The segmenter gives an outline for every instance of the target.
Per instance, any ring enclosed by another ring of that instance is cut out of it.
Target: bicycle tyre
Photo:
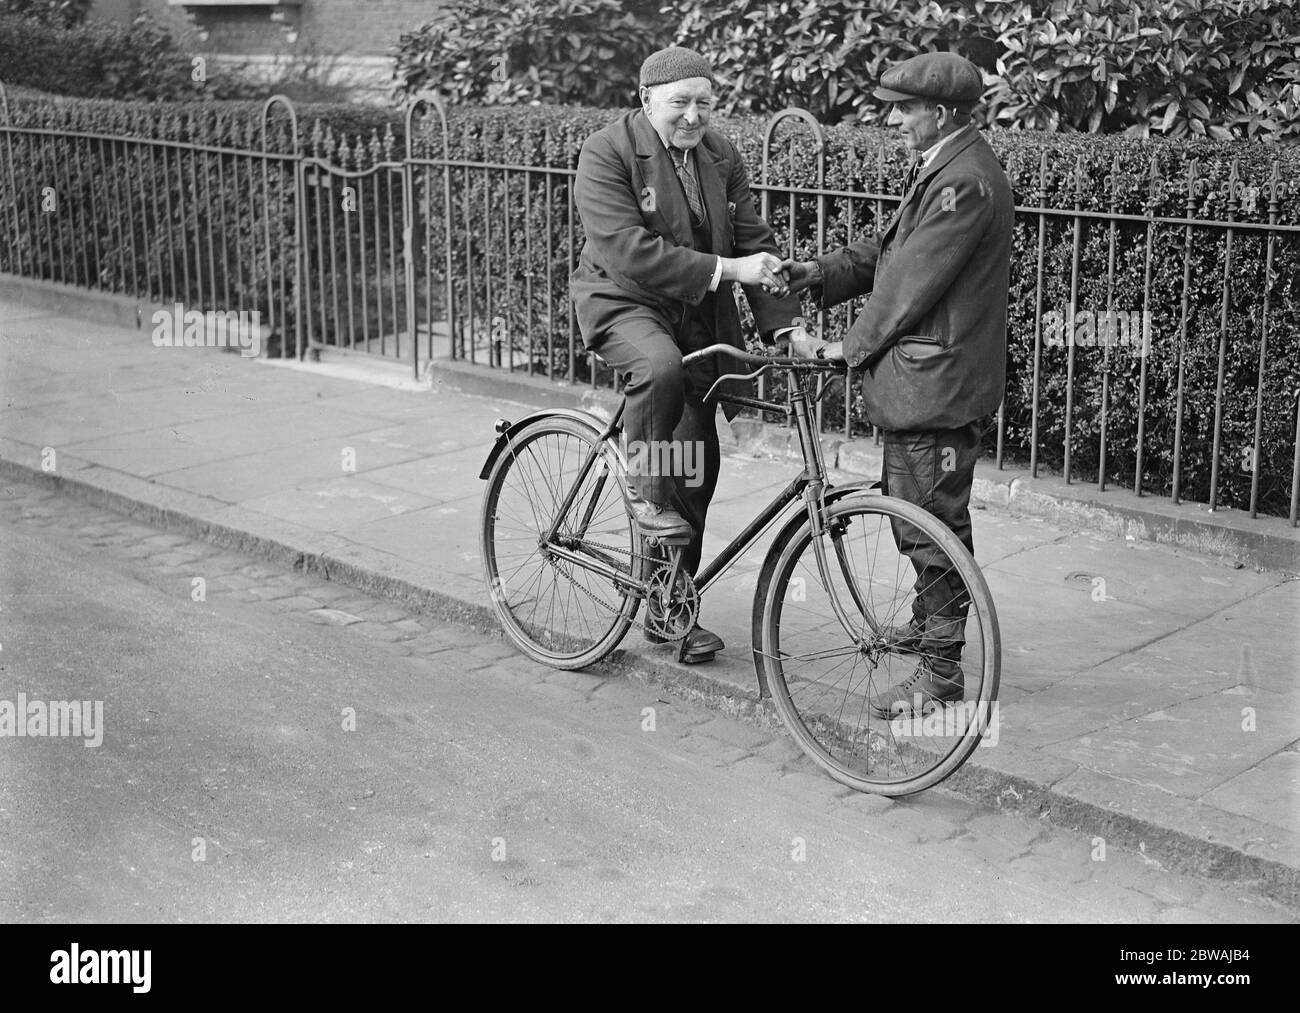
[[[937,517],[910,503],[881,495],[857,495],[827,507],[827,565],[833,570],[829,588],[815,560],[811,528],[806,521],[770,549],[756,588],[755,607],[762,607],[761,664],[777,711],[802,749],[835,780],[857,790],[894,797],[910,795],[940,784],[963,764],[998,717],[995,705],[1000,673],[1000,632],[992,597],[979,567],[957,537]],[[962,665],[966,698],[924,717],[892,720],[873,716],[867,705],[873,693],[901,683],[916,667],[923,649],[882,648],[881,630],[897,623],[911,611],[915,576],[909,557],[899,551],[892,533],[893,524],[910,525],[933,540],[947,557],[969,600]],[[836,594],[852,620],[863,619],[850,638],[829,597]],[[809,671],[830,664],[827,677],[809,678]],[[838,637],[847,647],[826,649],[827,638]],[[856,687],[854,678],[859,658],[864,662]]]
[[[566,416],[537,419],[514,434],[488,476],[480,523],[480,549],[492,604],[508,638],[526,656],[548,666],[569,670],[587,667],[611,652],[626,634],[641,599],[618,585],[614,580],[545,553],[540,543],[593,445],[601,441],[596,419],[589,425]],[[615,446],[606,441],[556,539],[580,554],[589,541],[571,539],[593,494],[597,497],[587,532],[590,540],[625,551],[628,573],[634,567],[637,539],[622,493],[625,469]],[[609,561],[623,556],[603,550]],[[613,608],[596,603],[592,595]]]

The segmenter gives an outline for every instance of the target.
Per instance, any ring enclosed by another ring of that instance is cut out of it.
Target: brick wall
[[[175,29],[207,31],[207,38],[200,47],[208,52],[234,55],[311,53],[316,55],[383,56],[395,45],[400,34],[428,20],[440,5],[439,0],[302,0],[301,6],[175,6],[164,0],[98,0],[92,8],[92,16],[125,21],[142,9]],[[284,17],[279,23],[270,20],[273,10]]]

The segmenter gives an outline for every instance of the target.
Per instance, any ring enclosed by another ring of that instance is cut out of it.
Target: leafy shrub
[[[248,91],[236,78],[211,72],[204,81],[196,81],[192,59],[165,28],[143,13],[127,26],[109,22],[90,21],[68,27],[55,22],[0,12],[0,81],[49,93],[85,97],[121,99],[178,100],[189,98],[237,98]]]
[[[399,94],[409,96],[426,89],[440,90],[450,101],[507,104],[546,102],[577,103],[605,107],[635,104],[639,66],[647,54],[666,45],[670,24],[659,12],[656,0],[623,3],[616,0],[549,0],[519,4],[504,4],[487,0],[452,0],[439,8],[434,19],[412,32],[402,34],[395,50],[395,77]]]
[[[47,22],[67,27],[82,24],[91,6],[93,0],[0,0],[0,14],[10,14],[38,19]]]
[[[733,0],[702,5],[680,0],[673,5],[682,16],[676,37],[713,59],[727,112],[773,113],[788,106],[806,108],[824,122],[880,122],[887,107],[870,96],[882,72],[893,63],[933,49],[963,52],[993,75],[981,113],[989,123],[1015,128],[1196,136],[1282,139],[1300,137],[1300,14],[1289,0],[1016,0],[1003,3],[971,0],[958,4],[916,4],[903,0],[850,0],[772,4]]]

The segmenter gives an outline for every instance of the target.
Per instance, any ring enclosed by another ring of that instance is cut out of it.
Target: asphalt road
[[[30,921],[669,920],[1036,921],[1293,921],[1296,914],[1229,884],[1169,873],[1141,855],[1110,847],[1101,861],[1093,839],[976,806],[938,790],[901,803],[849,792],[822,776],[784,735],[755,729],[631,680],[546,670],[516,655],[503,641],[404,612],[354,590],[154,529],[58,495],[13,482],[0,484],[0,718],[6,700],[102,702],[102,742],[85,746],[88,738],[0,735],[0,921]]]

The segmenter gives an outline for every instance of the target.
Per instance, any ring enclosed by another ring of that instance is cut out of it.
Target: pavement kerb
[[[171,531],[355,588],[406,608],[501,638],[500,627],[489,604],[466,600],[395,574],[404,568],[395,556],[388,566],[377,551],[370,565],[340,558],[343,540],[250,512],[238,526],[215,520],[213,514],[230,511],[228,505],[211,498],[173,489],[62,454],[58,473],[45,473],[38,465],[40,449],[12,440],[0,440],[0,477],[23,480]],[[1300,907],[1300,868],[1201,837],[1189,830],[1169,827],[1074,796],[1054,786],[982,765],[977,751],[942,787],[1002,811],[1050,821],[1053,825],[1105,838],[1107,844],[1140,852],[1170,869],[1249,885],[1290,906]],[[715,678],[705,666],[687,667],[621,648],[590,671],[597,675],[630,677],[732,717],[770,730],[782,727],[769,700],[759,698],[756,682],[744,687]]]

